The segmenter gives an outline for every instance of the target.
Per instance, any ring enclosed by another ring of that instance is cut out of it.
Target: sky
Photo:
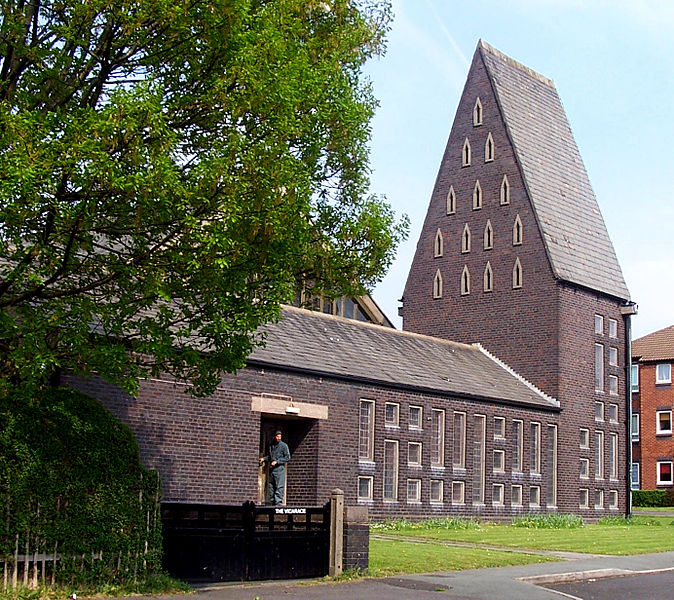
[[[394,18],[385,55],[369,63],[366,70],[380,104],[372,124],[371,159],[372,193],[383,194],[396,212],[410,217],[409,239],[399,249],[389,273],[375,289],[372,296],[397,327],[402,326],[397,311],[442,156],[475,48],[479,39],[554,81],[582,156],[633,301],[638,304],[638,313],[633,319],[633,339],[674,324],[674,120],[674,0],[393,0]]]

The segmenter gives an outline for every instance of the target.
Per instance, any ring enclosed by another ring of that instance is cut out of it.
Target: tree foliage
[[[327,294],[355,293],[377,281],[390,263],[396,245],[406,233],[406,220],[397,221],[386,203],[368,194],[368,125],[376,103],[360,69],[367,59],[381,53],[389,19],[388,3],[369,0],[0,0],[0,349],[0,393],[39,388],[56,369],[67,368],[83,374],[96,372],[133,390],[139,376],[167,370],[195,384],[195,393],[209,393],[222,370],[237,370],[259,339],[254,332],[260,324],[279,317],[279,305],[294,298],[296,281],[306,277]]]

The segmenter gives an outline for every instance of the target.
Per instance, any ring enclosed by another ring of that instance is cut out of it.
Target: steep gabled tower
[[[403,297],[403,329],[469,343],[478,342],[560,403],[563,410],[559,435],[559,510],[574,511],[611,506],[626,511],[627,469],[626,437],[629,396],[626,373],[630,315],[633,311],[625,282],[576,144],[553,82],[479,41],[443,157]]]

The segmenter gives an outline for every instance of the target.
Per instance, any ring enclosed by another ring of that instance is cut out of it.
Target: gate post
[[[344,492],[339,489],[333,489],[331,493],[330,508],[330,541],[329,564],[329,575],[332,576],[340,575],[343,570],[343,542],[344,520]]]

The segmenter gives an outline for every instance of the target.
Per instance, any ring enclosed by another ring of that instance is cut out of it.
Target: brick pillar
[[[364,571],[369,568],[369,532],[368,509],[364,506],[348,506],[344,508],[344,530],[343,553],[343,566],[344,570],[353,569]]]

